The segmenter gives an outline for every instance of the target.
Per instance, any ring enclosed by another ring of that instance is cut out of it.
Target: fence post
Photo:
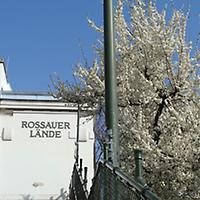
[[[103,144],[103,155],[104,161],[107,161],[108,159],[108,151],[107,142],[107,138],[106,138],[104,143]]]
[[[83,181],[84,181],[85,190],[87,191],[87,186],[88,178],[87,180],[88,168],[86,167],[84,167],[84,177]]]
[[[143,178],[143,170],[142,155],[142,151],[138,149],[136,149],[134,150],[135,158],[135,166],[136,164],[135,169],[135,177],[137,181],[143,185],[145,185],[145,182]]]
[[[83,164],[83,159],[81,157],[80,161],[79,172],[82,177],[83,166],[82,168]]]
[[[80,105],[78,104],[77,119],[77,130],[76,141],[75,145],[76,143],[76,156],[75,154],[76,158],[76,164],[78,164],[79,158],[79,136],[80,128],[79,130],[80,122]]]

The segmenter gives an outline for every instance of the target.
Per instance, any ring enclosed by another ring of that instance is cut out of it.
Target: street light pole
[[[113,9],[112,0],[104,0],[104,49],[105,81],[105,99],[106,119],[106,123],[108,134],[109,132],[111,137],[112,163],[116,168],[119,164],[119,143],[118,122],[118,107],[117,94],[116,73],[115,56],[115,52],[114,39],[115,41],[114,32],[113,13]]]

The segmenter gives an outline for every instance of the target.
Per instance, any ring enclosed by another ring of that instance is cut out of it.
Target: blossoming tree
[[[181,11],[174,10],[170,19],[166,21],[166,10],[159,12],[154,1],[150,1],[146,4],[141,0],[130,1],[126,5],[129,9],[128,13],[124,11],[124,0],[118,0],[115,16],[116,48],[117,81],[119,104],[119,117],[120,141],[121,148],[120,152],[121,166],[125,171],[131,174],[133,173],[134,154],[133,153],[134,148],[139,148],[143,150],[144,154],[144,162],[145,180],[155,191],[161,198],[166,200],[191,199],[200,199],[200,111],[199,92],[200,86],[198,57],[198,52],[191,54],[192,44],[185,40],[187,16]],[[85,103],[90,107],[96,108],[96,114],[103,110],[104,104],[104,70],[103,47],[101,38],[97,43],[95,48],[96,58],[91,66],[79,65],[75,73],[78,80],[78,84],[73,86],[65,83],[58,79],[54,84],[56,89],[56,96],[66,101],[75,102],[80,104]],[[97,31],[103,34],[103,29],[96,26],[93,22],[89,20],[89,24]],[[101,134],[97,134],[99,138],[103,138]]]

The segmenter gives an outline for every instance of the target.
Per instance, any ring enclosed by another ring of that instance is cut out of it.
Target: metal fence
[[[113,167],[108,164],[104,164],[100,161],[98,169],[97,174],[94,179],[94,180],[88,200],[93,200],[137,200],[141,199],[142,200],[144,199],[135,188],[133,188],[127,179],[121,176],[123,174],[120,174],[118,169],[114,169]]]
[[[71,200],[160,200],[160,198],[156,196],[153,192],[151,192],[147,185],[143,184],[135,178],[130,178],[119,169],[114,167],[109,163],[99,161],[98,168],[95,177],[94,176],[92,187],[88,196],[85,183],[87,181],[83,179],[79,168],[78,170],[77,163],[74,168],[70,190],[70,194],[69,196]]]
[[[85,179],[83,179],[82,174],[82,165],[79,169],[77,163],[75,163],[73,170],[72,178],[69,190],[69,199],[72,200],[86,200],[88,199],[87,188],[87,178],[85,173],[84,175]],[[87,171],[85,170],[84,170],[85,172]]]
[[[107,163],[104,163],[100,162],[98,168],[96,176],[95,175],[93,183],[88,199],[91,200],[160,200],[155,194],[151,192],[147,186],[145,185],[140,184],[137,180],[129,178],[127,175],[122,172],[118,168],[114,168],[111,164]]]

